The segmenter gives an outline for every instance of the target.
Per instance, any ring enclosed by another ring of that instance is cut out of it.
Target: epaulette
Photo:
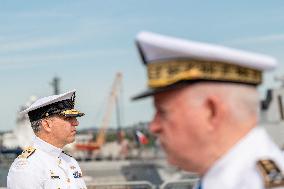
[[[70,157],[72,157],[72,156],[68,154],[64,151],[61,152]]]
[[[280,169],[273,160],[267,159],[263,159],[265,160],[260,160],[257,162],[257,166],[259,169],[264,180],[264,184],[266,188],[271,188],[275,187],[284,186],[284,176],[281,171]]]
[[[29,147],[25,148],[25,149],[18,157],[18,158],[22,158],[26,159],[32,155],[36,150],[36,149],[32,147]]]

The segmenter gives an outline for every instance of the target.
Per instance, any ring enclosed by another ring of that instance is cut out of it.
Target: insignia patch
[[[270,188],[275,187],[284,186],[284,176],[282,173],[280,169],[273,160],[267,159],[263,160],[259,160],[257,163],[257,166],[259,169],[264,180],[265,187]]]
[[[25,149],[18,157],[19,158],[27,159],[29,157],[36,151],[36,149],[32,147],[29,147]]]
[[[54,172],[50,170],[51,178],[52,179],[60,179],[60,177],[59,176],[54,174]]]
[[[60,177],[55,175],[53,175],[52,174],[51,179],[60,179]]]
[[[81,173],[77,171],[73,173],[74,178],[81,178],[82,177],[82,173]]]

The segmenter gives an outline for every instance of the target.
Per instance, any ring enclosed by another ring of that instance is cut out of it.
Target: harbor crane
[[[112,85],[112,88],[108,98],[107,104],[107,108],[102,121],[102,125],[101,128],[100,128],[96,138],[96,141],[90,141],[87,143],[77,143],[75,146],[77,150],[90,151],[98,150],[104,145],[106,136],[106,131],[109,125],[112,112],[113,109],[115,105],[116,99],[117,99],[119,90],[121,86],[122,80],[122,73],[118,72]]]

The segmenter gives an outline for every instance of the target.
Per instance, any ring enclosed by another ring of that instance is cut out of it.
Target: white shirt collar
[[[38,137],[35,137],[34,142],[34,147],[43,151],[44,151],[49,154],[56,157],[59,157],[60,153],[61,155],[62,149],[56,147],[46,142]]]
[[[217,188],[224,185],[224,188],[232,188],[238,184],[240,175],[246,174],[250,171],[255,171],[256,161],[261,158],[267,158],[273,156],[269,150],[275,149],[274,145],[269,137],[263,128],[258,127],[253,129],[240,141],[214,164],[204,176],[202,179],[203,187],[205,188]]]

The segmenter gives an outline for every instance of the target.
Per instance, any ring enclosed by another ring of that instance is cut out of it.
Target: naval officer
[[[24,150],[22,154],[15,159],[10,168],[7,178],[7,185],[8,189],[50,189],[54,188],[59,189],[87,189],[86,185],[82,177],[82,172],[76,160],[62,151],[62,148],[67,144],[74,142],[76,133],[76,128],[79,124],[77,117],[85,115],[74,108],[75,100],[75,90],[63,94],[50,96],[39,99],[21,113],[27,113],[31,123],[32,128],[36,136],[33,145]]]
[[[201,189],[260,189],[284,186],[284,181],[282,173],[284,169],[284,159],[282,153],[263,129],[257,126],[259,101],[256,87],[261,84],[263,71],[273,69],[276,65],[276,60],[269,56],[241,51],[225,47],[180,39],[148,32],[140,32],[137,37],[136,43],[143,62],[147,70],[148,76],[148,90],[134,97],[134,100],[152,96],[156,112],[150,125],[150,129],[158,138],[167,156],[169,162],[187,171],[199,173],[201,182],[195,187]]]

